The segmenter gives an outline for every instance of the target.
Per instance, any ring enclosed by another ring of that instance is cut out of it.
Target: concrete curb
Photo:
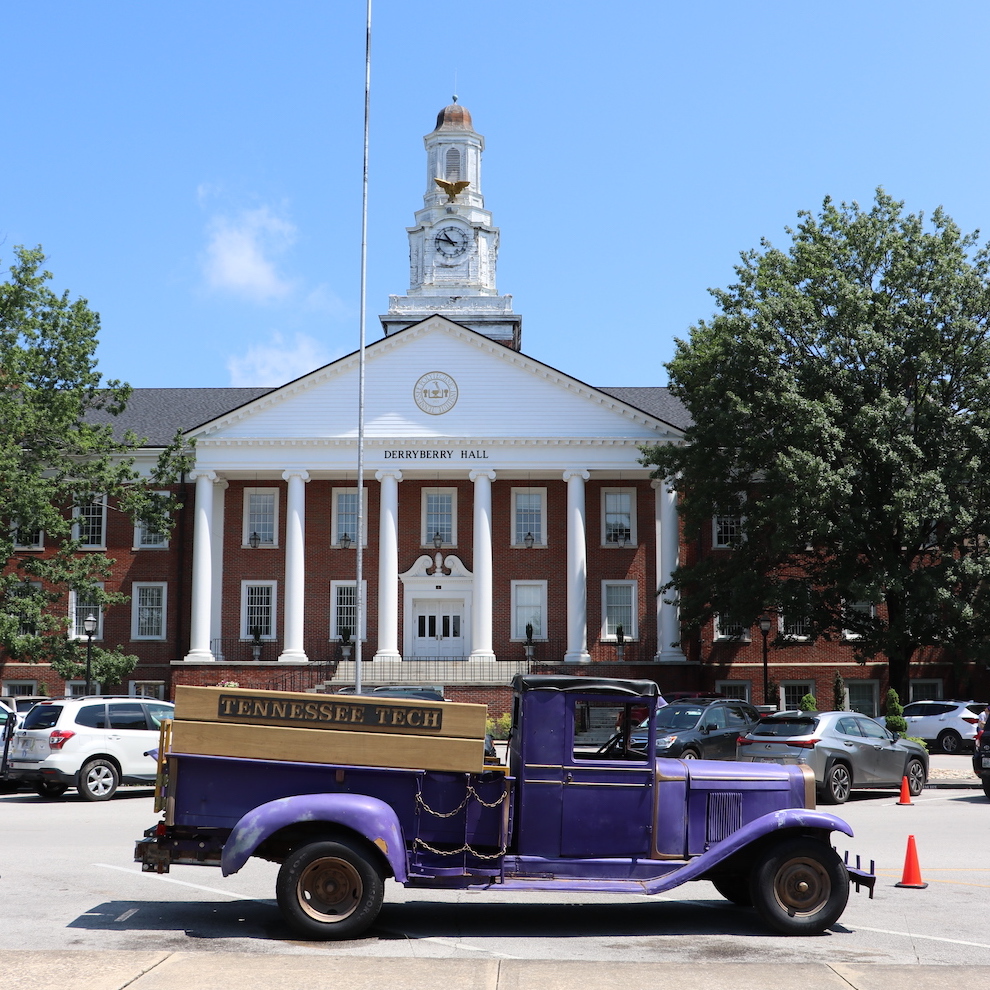
[[[655,984],[658,971],[656,964],[569,960],[377,958],[345,956],[346,943],[333,943],[327,948],[304,954],[62,950],[46,952],[7,949],[0,957],[0,980],[5,990],[36,990],[40,986],[56,986],[61,990],[176,990],[214,990],[221,986],[235,986],[240,990],[379,990],[382,986],[413,990],[501,990],[572,990],[576,986],[592,986],[597,990],[621,990]],[[973,979],[972,966],[931,966],[879,964],[690,963],[665,963],[662,967],[664,982],[683,990],[709,990],[713,987],[731,987],[735,990],[886,990],[895,985],[902,990],[956,990]]]

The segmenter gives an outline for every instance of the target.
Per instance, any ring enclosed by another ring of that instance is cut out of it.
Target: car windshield
[[[658,729],[683,729],[694,728],[704,711],[704,706],[694,705],[668,705],[658,711],[655,717]],[[640,728],[648,728],[648,721],[644,721]]]
[[[44,729],[53,727],[57,722],[62,709],[62,705],[40,704],[31,709],[26,716],[22,725],[22,729]]]
[[[762,736],[793,737],[812,734],[817,726],[819,720],[812,718],[788,718],[786,719],[767,719],[757,724],[750,730],[750,734]]]

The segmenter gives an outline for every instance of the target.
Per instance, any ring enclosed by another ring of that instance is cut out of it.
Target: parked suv
[[[29,783],[41,796],[58,797],[73,785],[85,800],[102,801],[111,798],[120,784],[151,784],[156,778],[156,762],[145,753],[158,745],[160,722],[173,717],[174,705],[151,699],[120,696],[87,696],[70,699],[49,699],[34,706],[14,733],[8,756],[9,780]]]
[[[673,702],[659,709],[654,716],[656,723],[656,756],[669,758],[732,760],[736,759],[736,740],[760,720],[759,714],[753,706],[742,700],[708,697]],[[648,743],[649,723],[645,721],[631,734],[630,746],[638,750],[646,750]]]
[[[947,753],[958,753],[963,746],[972,746],[975,739],[979,714],[987,704],[970,701],[942,701],[926,700],[913,702],[905,706],[903,715],[907,722],[907,736],[923,739],[927,742],[934,742],[941,751]],[[885,717],[879,717],[877,721],[885,725]]]

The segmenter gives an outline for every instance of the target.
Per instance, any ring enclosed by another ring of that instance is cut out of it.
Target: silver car
[[[896,788],[906,776],[911,795],[919,795],[927,780],[929,761],[926,749],[920,744],[898,737],[869,717],[853,712],[833,711],[829,712],[788,712],[768,716],[737,741],[737,759],[746,762],[765,762],[781,764],[805,764],[813,770],[820,800],[828,804],[844,804],[853,788]]]

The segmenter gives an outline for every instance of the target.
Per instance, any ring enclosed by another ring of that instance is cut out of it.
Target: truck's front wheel
[[[314,842],[296,849],[284,862],[279,872],[276,885],[277,902],[286,921],[293,929],[308,938],[328,940],[353,938],[365,931],[374,921],[380,911],[384,890],[383,878],[378,868],[357,844],[342,837],[334,840]]]
[[[822,932],[837,920],[846,906],[849,890],[848,875],[840,858],[828,844],[808,838],[796,837],[770,847],[752,871],[750,888],[754,905],[762,918],[769,926],[785,934],[816,934]]]

